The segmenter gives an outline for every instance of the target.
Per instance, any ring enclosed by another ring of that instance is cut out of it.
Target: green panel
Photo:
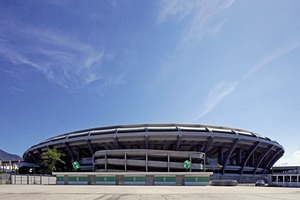
[[[104,182],[104,177],[96,177],[96,182]]]
[[[127,182],[145,182],[145,177],[130,177],[126,176],[125,178],[124,176],[124,181]]]
[[[57,176],[57,181],[64,181],[64,177],[62,176]]]
[[[176,182],[176,177],[154,177],[154,182]]]
[[[185,177],[185,182],[209,182],[210,181],[209,177]]]
[[[87,181],[87,177],[78,177],[78,181]]]
[[[116,178],[114,177],[106,177],[106,181],[111,182],[115,182],[116,180]]]
[[[168,182],[176,182],[176,177],[165,177],[165,181]]]
[[[145,182],[146,178],[144,177],[136,177],[135,181],[136,180],[138,182]]]
[[[185,182],[197,182],[196,179],[196,177],[185,177]]]
[[[164,182],[164,177],[154,177],[154,182]]]
[[[134,182],[134,177],[124,177],[124,181],[129,182]]]
[[[69,177],[69,181],[77,181],[77,177]]]
[[[210,178],[208,177],[198,177],[198,182],[209,182],[210,180]]]

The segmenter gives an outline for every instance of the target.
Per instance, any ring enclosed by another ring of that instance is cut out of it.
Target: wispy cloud
[[[165,22],[169,18],[174,18],[179,21],[184,20],[182,19],[186,18],[190,19],[185,23],[189,23],[185,31],[184,29],[185,34],[184,41],[200,40],[204,33],[214,34],[218,32],[226,22],[223,18],[219,20],[216,18],[226,11],[226,10],[232,6],[235,0],[212,0],[208,1],[202,0],[196,0],[192,1],[188,0],[176,0],[174,1],[164,1],[161,3],[159,13],[157,19],[158,24]]]
[[[13,91],[21,92],[25,92],[25,90],[24,89],[12,86],[11,89],[15,90]]]
[[[163,22],[168,18],[173,16],[180,20],[182,19],[191,13],[195,8],[199,2],[200,1],[194,0],[176,0],[172,1],[164,0],[165,1],[161,1],[159,7],[159,13],[157,17],[157,23],[159,24]]]
[[[234,92],[236,88],[240,83],[248,78],[259,70],[265,67],[270,63],[275,60],[300,47],[300,41],[290,43],[285,46],[274,51],[269,54],[268,54],[257,64],[251,68],[249,72],[245,74],[241,80],[232,83],[222,82],[213,87],[207,96],[201,108],[200,114],[192,120],[196,121],[200,119],[206,115],[216,107],[225,97]]]
[[[237,85],[237,83],[235,82],[220,82],[214,86],[206,97],[203,104],[202,105],[201,109],[197,115],[191,120],[193,121],[197,121],[214,109],[223,99],[234,91]]]
[[[298,40],[287,44],[284,46],[278,49],[277,49],[264,57],[264,58],[253,67],[252,68],[243,78],[244,79],[246,79],[257,71],[266,66],[273,61],[279,58],[296,49],[300,47],[300,40]]]
[[[18,66],[18,70],[22,69],[21,66],[28,66],[34,68],[45,76],[48,80],[71,90],[82,88],[96,81],[108,82],[103,72],[103,63],[106,57],[105,47],[101,46],[96,48],[94,46],[80,42],[77,39],[54,30],[22,25],[5,21],[0,21],[0,25],[6,29],[0,29],[0,56],[10,62]]]

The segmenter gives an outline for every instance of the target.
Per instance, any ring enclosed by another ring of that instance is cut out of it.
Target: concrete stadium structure
[[[94,128],[67,133],[50,138],[31,147],[23,154],[24,162],[37,163],[40,158],[41,154],[49,148],[54,148],[68,156],[69,161],[78,161],[81,165],[80,171],[95,171],[102,172],[123,171],[149,172],[153,171],[162,172],[175,172],[186,171],[181,167],[184,160],[190,160],[192,163],[191,171],[214,171],[224,178],[231,176],[235,177],[250,176],[261,176],[267,173],[273,165],[284,153],[284,148],[278,143],[264,136],[251,132],[239,129],[225,127],[193,124],[139,124],[135,125],[122,125]],[[73,169],[65,169],[70,172]]]

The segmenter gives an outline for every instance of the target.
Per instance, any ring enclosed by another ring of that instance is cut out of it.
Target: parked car
[[[265,186],[265,181],[263,180],[257,180],[255,184],[255,186]]]

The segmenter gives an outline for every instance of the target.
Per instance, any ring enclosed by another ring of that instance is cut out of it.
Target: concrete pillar
[[[107,172],[107,154],[105,154],[105,172]]]
[[[154,185],[154,175],[146,175],[145,180],[145,184],[148,185]]]
[[[250,160],[251,158],[251,165],[249,166],[254,166],[255,164],[255,158],[254,160],[255,156],[254,158],[254,153],[252,154]]]
[[[124,175],[116,175],[116,185],[124,185]]]
[[[126,173],[127,170],[127,154],[125,152],[124,157],[124,169]]]
[[[240,166],[241,164],[241,150],[242,149],[238,148],[236,150],[236,165]]]
[[[68,175],[64,175],[64,185],[68,185],[69,183],[69,176]]]
[[[218,152],[218,162],[219,164],[223,163],[223,158],[224,150],[222,146],[220,146]]]
[[[189,161],[192,163],[190,169],[189,170],[191,173],[192,169],[192,164],[193,164],[192,161],[191,153],[189,153]]]
[[[170,156],[168,152],[167,154],[167,162],[168,172],[170,172]]]
[[[88,180],[88,185],[95,185],[96,183],[96,176],[94,175],[89,175],[87,176]]]
[[[176,175],[176,185],[185,185],[185,176],[183,175]]]
[[[148,152],[146,152],[146,172],[148,172]]]

